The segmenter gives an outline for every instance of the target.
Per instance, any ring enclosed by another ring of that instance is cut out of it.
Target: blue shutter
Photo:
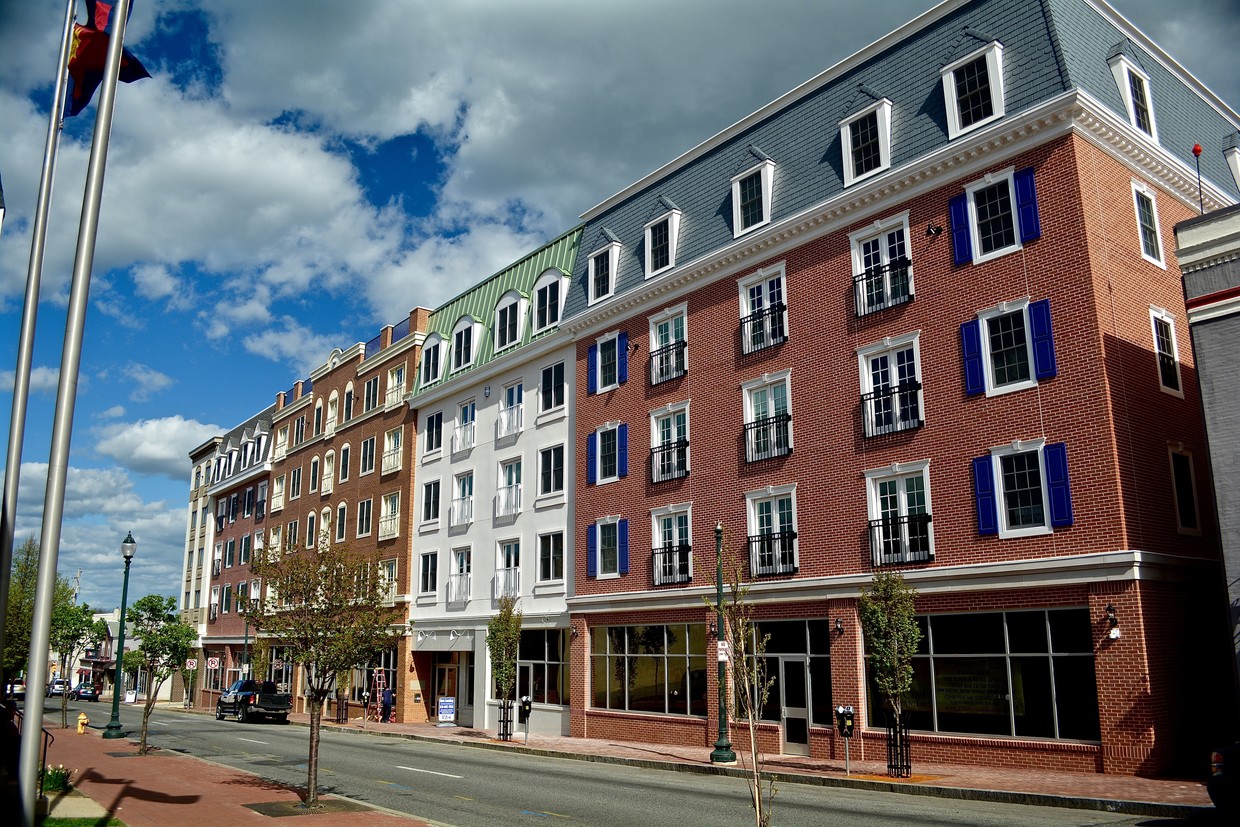
[[[967,195],[961,194],[949,200],[949,214],[953,247],[954,261],[956,265],[966,264],[972,261],[971,237],[969,225]]]
[[[1074,519],[1066,455],[1066,446],[1063,442],[1044,445],[1043,454],[1045,463],[1051,526],[1055,528],[1073,526]]]
[[[628,475],[628,428],[627,424],[621,424],[618,426],[617,447],[617,459],[618,477],[624,477]]]
[[[597,393],[598,382],[597,377],[597,360],[598,350],[596,345],[592,345],[588,348],[587,371],[587,386],[588,394],[593,394]]]
[[[628,519],[620,519],[618,526],[618,573],[623,576],[629,572],[629,523]]]
[[[998,534],[998,515],[992,463],[990,455],[972,459],[978,531],[981,535]]]
[[[588,484],[594,484],[597,480],[597,433],[590,433],[587,437],[587,458],[586,467]]]
[[[1030,167],[1016,172],[1014,176],[1014,183],[1020,232],[1020,240],[1023,244],[1041,237],[1040,222],[1034,182],[1034,169]]]
[[[1049,300],[1046,299],[1030,303],[1028,308],[1033,352],[1033,357],[1036,379],[1041,380],[1048,379],[1057,375],[1057,366],[1052,331]]]
[[[628,376],[628,334],[625,332],[620,332],[618,336],[617,347],[617,383],[620,384],[627,382]]]
[[[597,525],[591,524],[587,526],[587,552],[586,571],[588,577],[597,577]]]
[[[983,393],[985,389],[984,367],[982,357],[982,351],[980,321],[976,319],[961,325],[961,341],[966,395],[975,395]]]

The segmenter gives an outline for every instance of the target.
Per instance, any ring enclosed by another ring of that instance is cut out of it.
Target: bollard
[[[85,712],[81,712],[78,717],[77,726],[77,734],[84,734],[86,728],[89,724],[89,720]]]

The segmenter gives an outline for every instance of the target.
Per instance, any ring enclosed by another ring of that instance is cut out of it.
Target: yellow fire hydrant
[[[84,734],[86,728],[89,724],[89,719],[85,712],[81,712],[78,717],[77,726],[77,734]]]

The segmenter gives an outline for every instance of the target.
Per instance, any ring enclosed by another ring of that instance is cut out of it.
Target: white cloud
[[[131,423],[119,423],[102,426],[95,431],[98,437],[95,447],[97,453],[113,460],[131,472],[164,476],[179,481],[187,479],[190,467],[188,452],[212,436],[221,433],[223,429],[216,425],[201,423],[178,415],[156,419],[146,419]]]
[[[138,363],[130,363],[123,368],[122,372],[135,386],[130,392],[130,399],[139,402],[148,400],[154,395],[171,386],[175,381],[169,376],[146,365]]]
[[[250,352],[280,362],[292,364],[299,375],[304,375],[324,363],[331,351],[342,344],[341,337],[337,335],[318,335],[291,317],[283,317],[278,324],[265,331],[245,337],[243,341],[244,347]]]
[[[102,411],[98,415],[100,419],[113,419],[121,417],[125,415],[125,407],[117,405]]]
[[[58,388],[59,378],[59,368],[42,366],[35,366],[30,370],[29,389],[31,393],[55,394]],[[0,385],[7,386],[11,390],[16,381],[16,373],[12,370],[0,371]]]

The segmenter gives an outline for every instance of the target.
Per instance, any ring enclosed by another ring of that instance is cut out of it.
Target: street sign
[[[217,670],[220,666],[220,661],[218,657],[208,657],[207,660],[207,669],[212,670]]]
[[[456,714],[456,698],[452,697],[440,697],[438,700],[438,720],[439,724],[447,724],[455,722]]]
[[[726,640],[717,641],[717,660],[720,662],[728,662],[730,655],[730,643]]]
[[[197,659],[191,658],[186,660],[185,666],[186,670],[195,670],[197,667]]]

